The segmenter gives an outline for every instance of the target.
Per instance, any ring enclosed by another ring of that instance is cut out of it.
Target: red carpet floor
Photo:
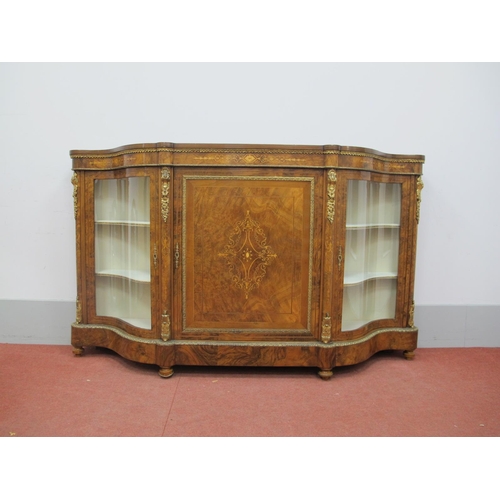
[[[500,348],[417,349],[414,361],[406,361],[400,352],[384,352],[359,365],[334,369],[332,380],[322,381],[312,369],[263,369],[176,367],[173,378],[163,379],[157,375],[157,367],[130,362],[105,349],[88,349],[82,358],[73,357],[70,346],[0,344],[0,436],[58,437],[63,436],[215,436],[353,437],[382,436],[391,437],[500,436]]]

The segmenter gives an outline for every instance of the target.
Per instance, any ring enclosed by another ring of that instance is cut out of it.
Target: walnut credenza
[[[81,355],[85,346],[106,346],[129,360],[159,365],[161,377],[171,377],[174,365],[318,367],[321,378],[330,379],[334,367],[362,362],[379,350],[403,350],[407,358],[413,357],[418,331],[413,322],[416,242],[424,157],[419,155],[391,155],[364,148],[337,146],[233,145],[156,143],[130,145],[108,150],[71,150],[74,174],[72,180],[76,224],[77,288],[76,319],[72,326],[73,353]]]

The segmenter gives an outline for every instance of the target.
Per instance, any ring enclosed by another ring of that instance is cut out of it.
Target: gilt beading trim
[[[125,150],[117,152],[112,153],[88,154],[70,154],[71,159],[98,159],[111,158],[125,155],[130,154],[153,153],[160,152],[171,152],[175,151],[171,148],[152,148],[148,149],[137,149]]]
[[[307,324],[307,329],[301,331],[306,333],[310,333],[311,327],[313,276],[313,250],[314,222],[314,212],[315,208],[314,199],[315,181],[314,177],[296,177],[260,176],[235,176],[191,175],[183,175],[182,198],[182,288],[182,323],[184,332],[210,331],[219,332],[233,332],[238,330],[228,329],[224,329],[188,328],[186,315],[187,307],[186,289],[187,279],[186,271],[187,267],[186,249],[187,245],[187,182],[191,180],[233,180],[270,181],[277,181],[281,182],[285,179],[292,182],[310,182],[310,188],[311,199],[309,211],[310,220],[309,245],[310,250],[309,255],[308,279]],[[297,330],[275,330],[279,332],[297,332]],[[259,332],[259,329],[245,329],[245,331],[254,332]]]
[[[414,327],[404,328],[384,328],[375,330],[364,336],[353,340],[334,341],[326,343],[319,340],[313,341],[287,341],[283,342],[241,341],[196,340],[167,340],[139,337],[128,333],[116,327],[103,324],[83,324],[73,323],[71,327],[82,329],[89,329],[108,330],[128,340],[139,343],[166,346],[186,345],[201,346],[223,346],[246,347],[311,347],[324,348],[328,349],[338,347],[346,347],[361,344],[381,334],[387,333],[410,334],[418,332],[418,328]]]
[[[367,157],[385,162],[404,163],[424,163],[425,161],[424,159],[408,158],[387,158],[383,156],[375,154],[370,153],[347,151],[325,151],[322,153],[326,155],[331,154],[335,154],[344,156]]]

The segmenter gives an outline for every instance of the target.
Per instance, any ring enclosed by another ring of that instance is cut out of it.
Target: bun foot
[[[159,373],[160,377],[165,378],[169,378],[173,375],[174,371],[173,368],[160,368]]]
[[[75,356],[80,357],[84,354],[84,348],[82,347],[77,347],[73,346],[73,350],[72,351]]]
[[[333,373],[332,370],[320,370],[318,373],[319,377],[324,380],[328,380],[332,377]]]
[[[413,351],[404,351],[403,353],[404,357],[408,360],[410,360],[414,359],[415,355],[415,351],[411,350]]]

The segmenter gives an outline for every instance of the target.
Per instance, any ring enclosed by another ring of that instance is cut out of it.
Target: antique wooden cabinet
[[[73,353],[81,355],[85,346],[108,347],[129,360],[159,365],[161,377],[171,377],[174,365],[277,366],[318,367],[321,378],[330,379],[333,367],[358,363],[380,350],[403,350],[407,358],[413,357],[418,331],[413,322],[416,236],[419,217],[423,156],[391,155],[364,148],[334,146],[227,145],[155,143],[130,145],[104,151],[71,150],[73,165],[73,191],[76,226],[77,279],[76,321],[72,326]]]

